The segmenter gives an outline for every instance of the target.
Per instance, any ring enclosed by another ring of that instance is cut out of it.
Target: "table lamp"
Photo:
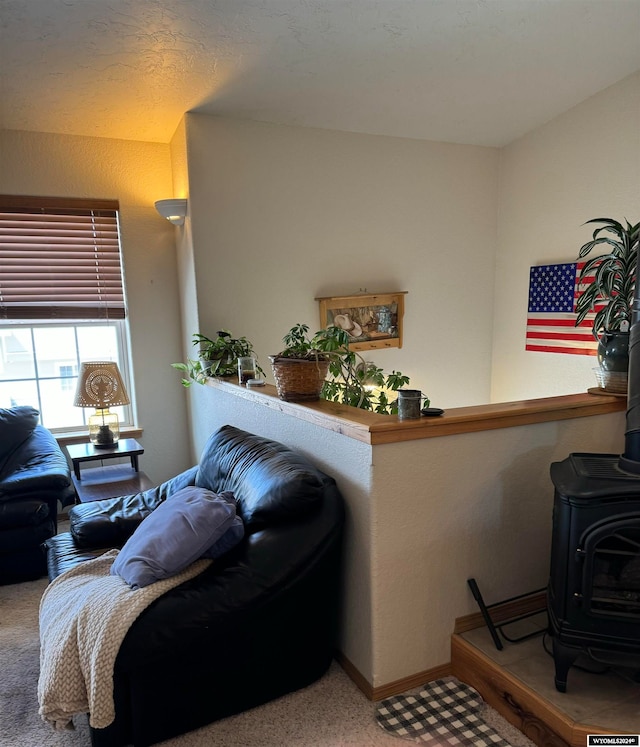
[[[90,442],[97,448],[106,448],[113,447],[119,439],[119,419],[117,414],[109,412],[109,406],[128,405],[130,400],[116,362],[106,361],[92,361],[81,363],[74,402],[74,406],[83,407],[96,407],[95,413],[89,416],[88,421]]]

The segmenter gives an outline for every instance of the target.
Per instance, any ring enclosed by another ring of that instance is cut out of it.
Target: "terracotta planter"
[[[318,400],[328,371],[329,361],[321,361],[286,358],[280,358],[276,356],[269,356],[279,398],[286,401],[309,401]]]

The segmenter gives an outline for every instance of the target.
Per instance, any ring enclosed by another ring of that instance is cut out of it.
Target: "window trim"
[[[130,335],[126,312],[126,302],[118,200],[0,194],[0,328],[38,328],[53,326],[72,328],[93,325],[115,326],[118,363],[128,391],[134,396],[130,354]],[[133,403],[122,407],[122,427],[128,430],[135,428],[135,407]],[[87,426],[75,425],[49,428],[58,435],[72,437]],[[40,382],[51,378],[38,376],[38,359],[34,357],[33,380],[41,397]],[[7,294],[15,296],[11,312],[3,301],[3,278]],[[83,412],[80,419],[86,423],[87,412]],[[61,284],[64,292],[55,298]],[[75,348],[78,365],[82,362]],[[100,233],[104,219],[105,234]]]

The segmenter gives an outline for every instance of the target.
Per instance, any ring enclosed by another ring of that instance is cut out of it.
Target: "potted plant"
[[[397,390],[409,383],[409,378],[396,370],[388,374],[349,348],[349,335],[344,329],[331,325],[309,337],[307,325],[297,324],[283,338],[286,348],[275,356],[270,356],[279,396],[289,401],[308,400],[321,398],[384,414],[398,413],[396,399],[389,399],[388,392]]]
[[[319,349],[317,335],[310,338],[308,325],[295,324],[283,338],[286,347],[278,353],[269,357],[279,397],[287,401],[309,401],[319,399],[323,384],[328,371],[329,363],[329,357]]]
[[[173,367],[186,373],[188,378],[182,378],[182,384],[188,388],[194,381],[203,385],[208,377],[226,377],[236,375],[238,358],[255,355],[253,345],[246,337],[234,338],[229,330],[222,330],[217,332],[216,338],[212,339],[200,333],[193,333],[193,346],[199,346],[199,354],[197,359],[188,359],[186,363],[172,363]],[[256,362],[256,370],[265,375],[262,369]]]
[[[597,218],[586,222],[602,224],[594,230],[593,237],[580,248],[579,257],[584,258],[595,249],[606,249],[605,253],[594,256],[587,260],[580,271],[578,282],[586,286],[576,301],[576,327],[591,313],[595,311],[592,328],[594,337],[599,341],[598,358],[604,378],[602,382],[607,389],[607,371],[626,376],[628,365],[629,326],[631,322],[637,266],[640,223],[633,225],[626,220],[624,224],[610,218]]]
[[[322,398],[382,414],[397,414],[397,399],[389,399],[388,392],[398,390],[409,383],[410,378],[395,370],[388,374],[371,362],[366,360],[358,353],[349,349],[349,336],[346,331],[336,326],[331,326],[318,333],[317,347],[329,356],[329,373],[331,378],[325,381],[321,393]]]

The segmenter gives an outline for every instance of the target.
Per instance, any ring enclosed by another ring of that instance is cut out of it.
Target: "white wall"
[[[574,260],[592,230],[582,224],[592,217],[609,216],[638,221],[640,154],[640,72],[605,90],[505,148],[498,150],[222,119],[196,114],[187,115],[187,152],[193,223],[193,251],[200,330],[210,335],[222,326],[253,340],[266,371],[267,356],[280,348],[281,335],[296,321],[319,327],[316,297],[358,291],[407,290],[404,348],[366,354],[383,368],[401,370],[438,406],[449,407],[581,392],[596,384],[592,370],[596,357],[526,352],[524,348],[530,265]]]
[[[189,174],[186,145],[186,124],[183,117],[171,141],[171,159],[173,182],[173,196],[188,199],[188,214],[183,226],[175,228],[176,252],[177,265],[176,290],[180,306],[180,326],[182,341],[181,361],[197,358],[197,350],[193,345],[193,332],[200,329],[198,306],[197,276],[195,270],[195,261],[192,234],[191,205],[189,186]],[[186,413],[189,423],[189,439],[188,443],[191,462],[196,464],[199,451],[195,446],[195,437],[192,414],[194,403],[193,397],[185,392]]]
[[[403,349],[370,352],[367,357],[389,372],[394,368],[410,376],[412,385],[430,396],[434,405],[448,407],[489,401],[493,301],[492,296],[496,231],[497,151],[493,149],[223,119],[197,114],[186,115],[192,230],[201,332],[210,336],[222,327],[253,340],[263,366],[268,369],[268,357],[282,348],[282,336],[297,322],[306,322],[314,332],[320,325],[317,297],[358,292],[407,291]]]
[[[146,450],[140,466],[156,483],[166,479],[191,465],[184,394],[177,373],[169,364],[182,358],[179,305],[176,284],[176,262],[173,227],[155,212],[154,201],[172,195],[171,163],[168,145],[139,142],[27,132],[0,131],[0,193],[51,196],[119,199],[123,266],[127,294],[137,420],[145,431],[141,441]]]
[[[585,101],[564,114],[501,150],[498,232],[495,284],[491,402],[580,392],[597,385],[592,370],[598,360],[591,356],[556,354],[524,351],[530,265],[575,261],[581,246],[590,238],[595,227],[582,225],[591,218],[610,217],[635,223],[640,219],[640,73],[636,73]]]
[[[545,423],[374,447],[372,582],[374,633],[373,683],[378,686],[448,662],[455,619],[479,611],[466,582],[468,578],[475,577],[488,604],[545,587],[548,581],[552,523],[553,487],[549,474],[550,465],[576,451],[618,453],[623,449],[624,415],[616,414]]]

